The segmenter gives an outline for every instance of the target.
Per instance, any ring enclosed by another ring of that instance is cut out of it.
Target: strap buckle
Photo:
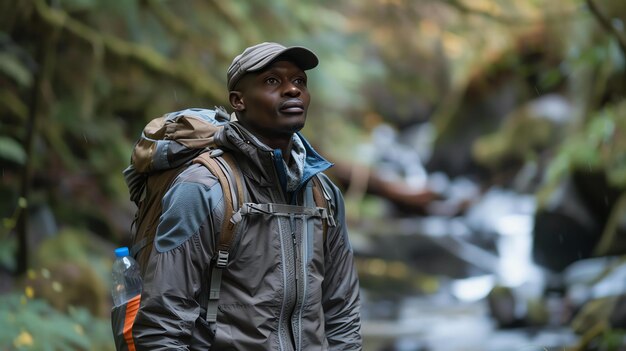
[[[216,260],[216,267],[219,268],[225,268],[228,262],[229,254],[229,252],[228,251],[220,250],[218,252],[218,256]]]

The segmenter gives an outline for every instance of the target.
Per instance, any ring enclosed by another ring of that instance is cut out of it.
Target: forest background
[[[583,172],[589,194],[600,193],[596,208],[601,221],[586,257],[623,253],[620,226],[626,216],[626,137],[626,59],[626,2],[603,0],[354,0],[302,2],[275,0],[226,1],[106,0],[1,0],[0,5],[0,289],[0,349],[55,349],[112,350],[108,316],[110,306],[109,285],[113,248],[128,243],[134,212],[122,175],[134,143],[147,121],[168,112],[190,107],[228,106],[224,74],[232,58],[247,46],[264,40],[312,47],[322,64],[308,74],[313,100],[304,134],[321,152],[338,165],[330,174],[345,190],[350,223],[357,235],[374,219],[380,223],[396,217],[433,215],[433,203],[442,196],[423,182],[417,187],[401,172],[394,177],[384,176],[382,138],[418,128],[423,132],[405,136],[427,173],[440,172],[450,178],[466,176],[483,190],[498,185],[534,195],[541,209],[564,183]],[[377,288],[376,266],[363,259],[358,268],[366,287]],[[537,109],[537,103],[549,101],[558,111]],[[416,269],[403,264],[389,275],[405,279],[397,270]],[[462,204],[446,210],[461,214]]]

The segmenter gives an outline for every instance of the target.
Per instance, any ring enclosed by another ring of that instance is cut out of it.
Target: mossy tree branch
[[[468,15],[474,15],[482,17],[499,23],[508,25],[513,24],[526,24],[527,22],[517,17],[513,17],[502,15],[496,15],[490,12],[471,7],[458,0],[448,0],[444,2],[457,10],[462,13]]]
[[[206,40],[206,34],[201,34],[196,31],[190,30],[189,26],[165,6],[164,6],[162,1],[154,0],[147,0],[146,3],[150,11],[171,34],[181,41],[190,41],[203,47],[208,47],[211,51],[214,57],[222,61],[227,61],[229,57],[221,51],[219,45],[216,45],[218,41],[210,40]],[[215,33],[216,37],[220,33]]]
[[[528,25],[533,23],[535,21],[505,14],[495,14],[491,12],[466,5],[462,0],[447,0],[444,2],[458,11],[466,15],[473,15],[481,17],[506,26],[515,25]],[[576,15],[576,12],[572,11],[564,12],[562,13],[552,13],[544,14],[543,16],[546,21],[556,21],[563,20],[571,16]]]
[[[102,45],[106,51],[119,57],[132,60],[157,73],[171,78],[187,86],[196,93],[213,101],[220,100],[224,92],[224,84],[206,74],[202,69],[188,62],[170,60],[150,47],[142,44],[132,43],[111,35],[103,34],[92,28],[72,18],[64,11],[51,8],[42,0],[35,0],[36,10],[43,20],[54,27],[65,29],[73,35],[90,43],[95,46]]]
[[[257,35],[255,35],[255,32],[247,29],[248,27],[247,22],[238,18],[229,7],[232,2],[215,0],[209,2],[216,13],[228,23],[232,28],[237,30],[244,42],[250,43],[254,43],[258,41]]]
[[[622,53],[626,59],[626,36],[615,28],[611,23],[611,22],[602,12],[598,7],[593,0],[585,0],[587,5],[591,12],[602,27],[616,39]]]

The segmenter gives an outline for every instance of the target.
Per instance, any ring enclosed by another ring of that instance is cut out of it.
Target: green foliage
[[[30,86],[32,83],[32,76],[29,70],[21,63],[16,55],[6,52],[0,52],[0,73],[5,75],[13,79],[19,86],[26,87]]]
[[[105,290],[108,291],[108,284],[110,277],[110,269],[112,262],[113,255],[111,254],[114,246],[88,233],[74,229],[64,229],[55,236],[44,241],[37,252],[35,259],[35,266],[42,267],[49,267],[59,262],[73,262],[83,266],[90,266],[97,275],[101,285],[106,286]]]
[[[69,12],[86,11],[90,10],[94,10],[99,2],[98,0],[63,0],[59,2],[61,6]]]
[[[30,299],[18,294],[0,295],[0,335],[0,345],[3,345],[3,350],[11,351],[24,350],[38,350],[47,351],[70,350],[103,351],[114,350],[109,322],[105,320],[94,318],[88,311],[78,308],[71,308],[66,315],[54,309],[45,300]]]
[[[17,248],[17,240],[14,238],[0,238],[1,245],[0,246],[0,266],[10,272],[14,272],[16,267],[15,256]]]
[[[618,351],[623,350],[624,343],[626,339],[626,330],[621,329],[607,330],[599,339],[597,347],[597,351]]]
[[[544,119],[539,119],[534,116],[519,115],[510,117],[498,131],[494,133],[485,135],[478,139],[473,148],[474,156],[478,162],[486,166],[495,168],[512,161],[520,163],[528,161],[532,161],[537,158],[537,151],[546,148],[554,138],[556,134],[555,130],[556,126]]]
[[[569,136],[561,145],[547,172],[546,180],[549,185],[555,184],[574,170],[601,171],[605,173],[610,184],[618,188],[626,188],[626,143],[623,136],[626,132],[626,120],[623,116],[626,111],[626,103],[621,103],[616,105],[608,106],[594,115],[584,127]]]
[[[20,165],[24,164],[26,160],[26,154],[22,146],[16,141],[12,138],[3,136],[0,135],[0,159],[7,161],[13,162]]]

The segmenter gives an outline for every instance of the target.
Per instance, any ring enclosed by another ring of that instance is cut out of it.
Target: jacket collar
[[[277,158],[281,153],[277,152],[266,145],[250,132],[237,122],[232,122],[225,125],[215,136],[216,144],[220,147],[235,153],[239,157],[244,157],[249,161],[241,165],[243,173],[250,178],[254,179],[261,185],[270,186],[280,182],[284,190],[286,178],[280,179],[281,172],[285,172],[283,159],[278,160]],[[317,173],[325,171],[333,165],[319,154],[300,133],[296,133],[295,137],[299,138],[305,154],[302,175],[298,188],[300,188],[312,177]]]

